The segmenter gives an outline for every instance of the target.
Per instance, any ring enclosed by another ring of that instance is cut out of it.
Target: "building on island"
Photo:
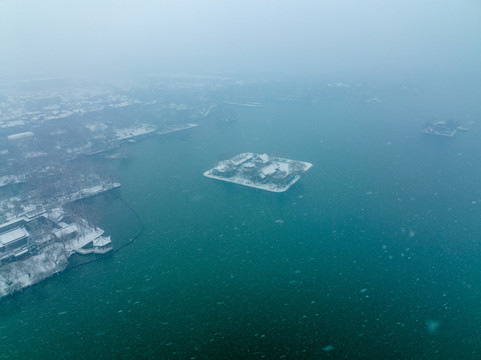
[[[0,234],[0,263],[5,261],[18,259],[22,257],[28,253],[28,246],[30,235],[28,231],[23,226],[19,226],[12,229],[7,230]]]
[[[454,137],[458,130],[461,131],[468,131],[468,129],[459,126],[457,122],[453,120],[443,121],[434,122],[430,124],[423,129],[422,133],[426,134],[447,137]]]
[[[43,252],[56,244],[62,243],[67,252],[67,256],[75,252],[82,254],[93,253],[104,254],[113,249],[110,237],[106,237],[102,236],[104,231],[97,227],[92,228],[84,219],[77,219],[70,216],[65,216],[62,208],[56,208],[48,212],[43,209],[39,214],[35,215],[31,212],[27,213],[16,219],[0,225],[0,265],[17,261]]]
[[[217,166],[205,172],[204,176],[215,179],[230,182],[263,190],[275,192],[284,192],[300,179],[300,177],[312,167],[311,163],[281,158],[273,157],[266,154],[242,153],[229,160],[219,162]]]
[[[59,229],[53,231],[52,233],[56,240],[61,241],[65,241],[73,239],[77,236],[78,236],[78,230],[79,230],[76,224],[72,223],[73,224],[68,224],[64,222],[60,222],[59,224],[58,222]]]

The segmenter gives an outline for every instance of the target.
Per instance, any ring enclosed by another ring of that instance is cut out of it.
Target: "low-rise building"
[[[15,227],[17,228],[10,229],[0,234],[0,260],[4,261],[10,258],[18,258],[28,253],[28,247],[27,247],[30,235],[27,230],[23,227]]]
[[[52,233],[57,240],[63,241],[70,240],[76,237],[78,233],[78,229],[77,225],[73,223],[71,224],[67,224],[63,222],[59,223],[60,228],[52,232]]]

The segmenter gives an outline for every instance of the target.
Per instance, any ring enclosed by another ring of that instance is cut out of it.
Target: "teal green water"
[[[427,138],[420,134],[419,103],[404,94],[385,94],[383,104],[366,104],[362,98],[335,97],[316,103],[266,102],[263,108],[235,108],[239,119],[229,124],[206,118],[199,127],[179,133],[151,137],[123,147],[128,160],[93,159],[108,173],[119,179],[123,186],[116,191],[142,217],[146,230],[131,246],[100,261],[62,273],[0,303],[0,359],[150,358],[155,359],[297,358],[420,359],[476,359],[480,357],[481,251],[481,195],[479,190],[481,145],[477,141],[481,130],[476,126],[452,139]],[[286,193],[271,193],[204,178],[201,174],[221,160],[245,151],[260,152],[314,163],[314,167]],[[107,195],[90,202],[101,226],[119,240],[134,235],[139,225],[114,197]],[[426,324],[439,325],[430,332]]]

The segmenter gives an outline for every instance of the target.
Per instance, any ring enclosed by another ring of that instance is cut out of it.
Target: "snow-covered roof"
[[[269,157],[268,155],[264,153],[264,154],[258,156],[259,159],[265,163],[269,161]]]
[[[69,235],[78,231],[78,228],[76,224],[71,224],[60,229],[53,231],[54,236],[60,239],[61,238],[65,236]]]
[[[277,168],[275,164],[271,164],[267,166],[263,168],[262,167],[261,173],[265,176],[271,175],[272,174],[276,172]]]
[[[4,246],[5,246],[11,243],[19,240],[25,237],[28,237],[29,235],[28,231],[24,228],[16,228],[0,235],[0,244]]]
[[[28,248],[21,248],[19,249],[14,252],[14,256],[18,258],[19,257],[20,257],[25,254],[29,252]]]
[[[29,219],[32,219],[39,215],[40,215],[46,212],[46,211],[43,205],[39,205],[38,207],[29,208],[29,210],[25,212],[25,216]]]
[[[63,210],[59,208],[55,208],[48,214],[48,218],[52,220],[57,222],[61,220],[63,217]]]
[[[288,173],[289,171],[289,164],[285,162],[277,162],[276,164],[279,170],[282,172]]]
[[[240,164],[253,158],[254,154],[250,153],[243,153],[233,158],[231,161],[234,166],[238,166]]]
[[[110,236],[106,237],[100,236],[102,237],[99,237],[94,240],[93,241],[93,246],[98,247],[102,247],[111,244],[111,241]]]

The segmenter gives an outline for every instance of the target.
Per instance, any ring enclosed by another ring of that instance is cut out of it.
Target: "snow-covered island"
[[[422,132],[422,133],[430,135],[442,136],[447,137],[453,137],[459,131],[467,131],[469,130],[460,126],[453,120],[448,121],[440,121],[429,124]]]
[[[311,163],[269,156],[266,154],[242,153],[229,160],[221,161],[217,166],[205,172],[204,176],[215,179],[238,184],[264,190],[275,192],[283,192],[287,190],[300,179],[300,177],[312,167]]]

